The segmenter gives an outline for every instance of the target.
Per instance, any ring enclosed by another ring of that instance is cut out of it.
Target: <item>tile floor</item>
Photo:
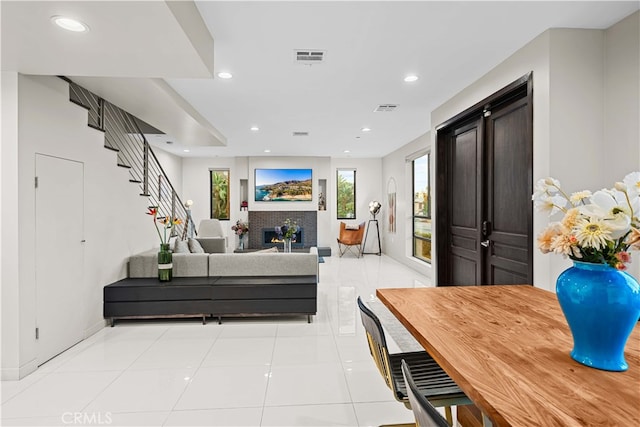
[[[227,319],[219,326],[214,320],[203,326],[198,320],[124,321],[103,330],[51,360],[23,380],[2,382],[1,425],[6,426],[108,425],[113,426],[377,426],[382,424],[412,422],[414,417],[403,405],[395,401],[378,372],[368,351],[355,300],[359,294],[365,301],[374,299],[376,287],[430,287],[429,279],[385,256],[366,255],[361,260],[347,254],[343,259],[334,255],[321,264],[318,297],[318,314],[310,325],[304,317]]]

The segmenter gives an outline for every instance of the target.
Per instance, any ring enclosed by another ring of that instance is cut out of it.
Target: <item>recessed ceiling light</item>
[[[53,22],[60,27],[66,30],[76,32],[85,32],[89,30],[89,27],[85,24],[75,19],[67,17],[57,15],[51,17],[52,22]]]
[[[191,151],[188,149],[184,149],[183,152],[188,153]]]
[[[269,153],[272,151],[269,149],[265,149],[264,151],[265,153]]]
[[[405,83],[406,82],[414,82],[418,80],[420,78],[416,75],[409,75],[404,78]]]
[[[255,132],[259,131],[259,127],[257,126],[252,126],[250,129],[250,130]]]
[[[371,129],[367,127],[365,127],[361,128],[361,131],[364,132],[370,132],[371,130]]]
[[[223,79],[230,79],[234,76],[229,72],[220,72],[216,75],[220,78]]]
[[[346,149],[345,151],[344,149],[344,153],[350,153],[350,150]]]

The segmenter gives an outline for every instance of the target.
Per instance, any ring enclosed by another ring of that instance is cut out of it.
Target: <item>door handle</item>
[[[486,247],[484,248],[488,248],[490,245],[490,240],[486,239],[488,240],[485,240],[481,242],[481,246]]]

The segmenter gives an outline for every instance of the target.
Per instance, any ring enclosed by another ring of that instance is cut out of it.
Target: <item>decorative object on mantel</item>
[[[159,215],[158,206],[149,206],[147,214],[153,216],[154,225],[160,239],[160,250],[158,254],[158,278],[160,282],[172,281],[172,254],[170,250],[169,240],[171,237],[175,225],[181,224],[181,220],[177,218],[172,218],[169,216],[163,216]],[[163,232],[161,232],[158,223],[162,224]]]
[[[595,368],[611,371],[624,371],[629,368],[624,358],[624,347],[640,316],[640,286],[637,280],[625,271],[627,263],[631,261],[629,250],[640,250],[640,172],[634,172],[625,176],[624,181],[615,183],[614,188],[594,192],[580,191],[568,195],[562,190],[558,179],[548,178],[539,180],[532,197],[538,210],[547,211],[552,215],[562,210],[564,216],[560,222],[553,222],[538,236],[538,246],[543,253],[554,252],[574,260],[574,266],[564,271],[557,279],[556,288],[557,297],[573,336],[574,346],[570,356],[579,363]]]
[[[326,202],[325,197],[323,193],[320,193],[318,199],[318,209],[319,211],[323,211],[326,210]]]
[[[238,220],[235,225],[234,225],[230,228],[236,233],[234,234],[238,235],[239,241],[238,249],[240,250],[244,250],[244,237],[248,232],[249,231],[248,222],[244,222],[240,220]]]
[[[296,234],[299,230],[297,222],[287,218],[282,226],[276,226],[275,231],[278,236],[279,240],[283,241],[284,249],[285,253],[291,252],[291,244],[296,238]]]

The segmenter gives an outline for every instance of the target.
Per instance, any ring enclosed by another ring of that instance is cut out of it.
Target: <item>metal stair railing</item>
[[[141,188],[141,195],[149,198],[149,206],[158,206],[159,216],[166,216],[179,219],[181,224],[174,226],[172,236],[186,236],[188,227],[186,207],[178,195],[140,128],[134,116],[66,78],[62,78],[69,83],[70,101],[88,109],[88,125],[105,133],[105,147],[117,152],[117,165],[129,169],[130,182],[139,184]]]

